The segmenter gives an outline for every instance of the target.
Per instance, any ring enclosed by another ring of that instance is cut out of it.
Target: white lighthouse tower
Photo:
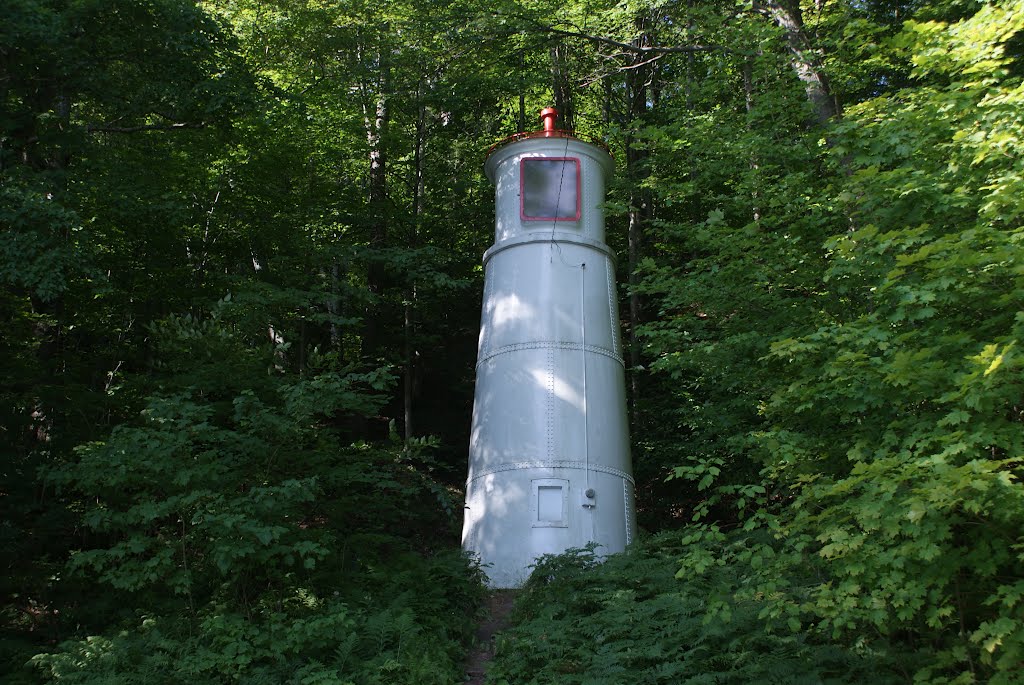
[[[485,280],[469,458],[463,548],[479,556],[493,588],[520,587],[538,556],[596,543],[600,554],[622,552],[635,534],[634,501],[613,254],[605,242],[604,212],[605,182],[615,165],[607,151],[555,128],[556,110],[542,110],[543,130],[515,136],[490,154],[484,170],[496,187],[495,244],[484,254]]]

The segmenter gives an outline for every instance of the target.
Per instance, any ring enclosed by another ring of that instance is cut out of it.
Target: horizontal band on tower
[[[495,473],[519,470],[556,468],[586,470],[604,473],[617,476],[635,486],[635,482],[632,476],[624,471],[613,467],[599,464],[588,464],[584,461],[570,461],[566,460],[552,461],[541,461],[529,461],[506,463],[499,464],[477,474],[471,475],[467,480],[467,487],[475,480]]]
[[[624,367],[624,359],[613,351],[602,347],[574,342],[544,341],[517,343],[503,346],[482,354],[477,362],[476,367],[493,358],[501,355],[524,350],[543,349],[554,349],[580,351],[584,351],[605,356],[614,360]]]
[[[489,260],[498,253],[510,248],[528,244],[543,243],[557,243],[570,244],[588,248],[600,252],[609,258],[614,266],[616,262],[616,258],[612,250],[603,242],[583,236],[577,233],[559,230],[551,231],[537,231],[507,239],[493,245],[483,254],[483,264],[486,265]]]

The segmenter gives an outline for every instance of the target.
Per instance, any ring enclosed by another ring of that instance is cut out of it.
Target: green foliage
[[[117,426],[105,442],[81,446],[75,461],[51,469],[49,479],[67,495],[80,496],[81,520],[91,533],[91,545],[73,553],[68,570],[130,598],[134,611],[119,621],[123,630],[64,643],[56,652],[38,655],[33,662],[55,682],[257,682],[448,683],[456,679],[471,617],[482,591],[481,574],[458,553],[433,554],[438,531],[454,525],[433,502],[440,490],[422,466],[429,462],[430,440],[376,446],[365,443],[342,446],[328,423],[378,410],[392,379],[383,370],[328,372],[301,378],[271,374],[218,318],[173,317],[153,329],[167,362],[172,387],[194,383],[176,394],[151,396],[138,422]],[[223,375],[232,367],[203,361],[225,354],[239,358],[235,373],[257,370],[264,380],[238,392],[239,378]],[[428,505],[411,524],[393,504],[398,500]]]
[[[1018,6],[997,2],[956,23],[909,22],[895,39],[921,83],[853,107],[838,130],[836,149],[850,170],[836,197],[850,218],[852,229],[827,241],[831,259],[824,278],[847,305],[842,315],[804,335],[776,340],[765,360],[789,377],[763,406],[770,429],[760,433],[773,477],[793,482],[796,494],[786,532],[825,560],[828,580],[815,588],[810,606],[823,629],[860,635],[868,631],[932,640],[939,654],[938,664],[917,673],[920,682],[1015,682],[1024,630],[1024,617],[1016,598],[1020,579],[1020,527],[1024,516],[1019,463],[1022,448],[1018,346],[1024,290],[1018,259],[1021,238],[1019,196],[1013,199],[1020,160],[999,151],[1016,149],[1022,139],[1021,82],[1008,71],[1007,40],[1024,28]]]
[[[895,21],[880,3],[833,4],[818,16],[831,74],[843,78],[842,90],[858,98],[827,131],[807,131],[778,113],[770,126],[756,112],[782,112],[783,89],[765,93],[767,54],[750,64],[745,110],[706,106],[700,90],[687,91],[694,106],[651,132],[651,189],[663,205],[640,289],[659,311],[641,330],[651,369],[662,375],[664,392],[646,405],[652,421],[640,454],[672,478],[681,515],[708,523],[704,530],[768,527],[771,546],[715,554],[699,551],[703,538],[687,538],[699,550],[681,562],[683,576],[741,563],[746,584],[724,594],[745,600],[764,595],[768,616],[850,644],[880,636],[908,654],[926,645],[935,657],[910,675],[920,682],[1014,682],[1018,677],[1022,627],[1020,606],[1021,438],[1019,346],[1024,299],[1019,262],[1022,110],[1019,36],[1024,28],[1019,2],[921,4],[919,21]],[[801,583],[783,582],[800,563],[815,571]],[[843,61],[852,49],[873,56],[856,64]],[[841,17],[856,19],[838,31],[825,28]],[[697,142],[715,136],[714,147]]]
[[[824,640],[777,624],[766,617],[768,604],[762,596],[736,601],[732,598],[745,582],[740,550],[764,547],[745,536],[701,535],[691,532],[681,546],[679,533],[666,533],[640,543],[625,555],[612,556],[599,563],[592,550],[573,550],[562,556],[540,558],[516,605],[517,626],[500,637],[496,659],[488,674],[488,682],[497,684],[700,683],[900,683],[895,656],[869,644],[851,645]],[[780,584],[802,578],[807,571],[797,564],[778,579]],[[677,578],[676,570],[679,559],[689,571]],[[715,560],[706,568],[702,559]]]
[[[478,573],[459,557],[440,553],[454,545],[465,438],[477,304],[463,292],[478,280],[490,191],[479,169],[480,152],[498,133],[492,118],[480,118],[508,88],[494,71],[462,68],[493,49],[476,37],[480,53],[460,53],[469,4],[444,8],[399,2],[385,8],[167,0],[58,3],[16,0],[6,6],[0,33],[0,305],[6,323],[2,364],[3,529],[5,580],[4,665],[76,635],[94,635],[36,660],[54,680],[107,682],[260,679],[269,682],[452,682],[480,590]],[[386,167],[387,200],[370,208],[366,190],[371,151],[365,114],[380,101],[390,106],[390,130],[379,143]],[[388,438],[389,418],[399,415],[394,368],[412,368],[418,434],[437,432],[444,440]],[[322,641],[335,630],[355,636],[348,657],[323,648]],[[290,634],[285,666],[265,632]],[[319,598],[315,607],[298,607],[296,596]],[[252,657],[251,666],[230,657],[235,649]],[[378,61],[382,54],[395,58],[390,73]],[[75,654],[104,653],[96,662]]]
[[[408,2],[360,3],[10,0],[0,30],[0,407],[4,622],[0,658],[12,665],[48,649],[15,677],[63,682],[457,682],[459,646],[480,590],[477,570],[439,549],[454,545],[467,434],[482,250],[489,244],[492,190],[479,169],[486,149],[552,101],[552,65],[580,131],[610,143],[621,168],[607,207],[609,237],[638,308],[631,389],[641,524],[654,528],[692,522],[679,541],[665,537],[599,566],[589,551],[541,561],[493,677],[511,682],[952,682],[1014,683],[1022,660],[1021,344],[1024,298],[1020,257],[1024,188],[1024,13],[1016,0],[879,0],[802,3],[665,3]],[[823,80],[844,114],[811,126],[807,70]],[[416,418],[397,436],[406,396]],[[772,16],[787,11],[802,44]]]
[[[141,617],[116,634],[63,643],[57,652],[35,656],[33,663],[55,683],[224,683],[282,683],[298,685],[322,683],[362,685],[423,683],[444,685],[461,679],[461,644],[470,627],[471,602],[481,596],[479,577],[467,572],[466,559],[453,553],[429,559],[417,559],[407,571],[391,576],[365,596],[349,583],[323,586],[322,594],[298,585],[289,594],[257,604],[247,613],[234,612],[224,605],[211,604],[190,621],[171,618]]]
[[[6,236],[0,248],[0,281],[9,287],[28,293],[44,301],[51,301],[67,289],[76,276],[82,276],[85,246],[81,236],[81,225],[75,214],[62,206],[43,190],[32,190],[11,185],[0,187],[0,224]]]
[[[750,487],[765,487],[759,475],[761,465],[751,458],[751,434],[761,426],[760,404],[780,379],[778,371],[755,362],[769,352],[773,337],[803,330],[835,305],[820,279],[826,265],[821,245],[840,219],[824,195],[819,132],[805,130],[801,94],[785,79],[781,55],[770,52],[749,63],[738,57],[711,56],[707,60],[729,76],[716,83],[687,82],[692,90],[674,94],[678,101],[691,101],[691,106],[668,110],[639,135],[650,152],[650,176],[646,182],[660,208],[649,234],[650,252],[639,264],[636,292],[647,299],[650,319],[637,330],[650,377],[640,400],[641,454],[637,456],[642,478],[671,478],[675,499],[684,501],[682,519],[736,520],[752,502]],[[764,27],[746,26],[743,35],[777,47]],[[747,102],[739,98],[745,69],[753,83]],[[726,29],[721,40],[737,41],[741,37]]]

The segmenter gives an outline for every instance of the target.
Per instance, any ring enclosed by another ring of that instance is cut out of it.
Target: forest
[[[488,149],[511,133],[536,129],[541,107],[558,106],[564,127],[609,146],[617,166],[605,209],[609,242],[617,257],[640,540],[601,563],[592,547],[538,560],[487,675],[491,685],[607,685],[785,683],[1024,684],[1024,229],[1024,3],[1020,0],[307,0],[5,0],[0,11],[0,547],[0,680],[8,684],[459,684],[485,588],[480,567],[459,548],[482,284],[481,254],[493,241],[493,189],[482,172]]]

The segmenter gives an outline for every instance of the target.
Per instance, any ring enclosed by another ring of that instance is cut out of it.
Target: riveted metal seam
[[[494,281],[493,275],[487,274],[485,269],[485,277],[483,298],[482,303],[481,330],[478,343],[478,355],[489,347],[490,340],[492,337],[492,331],[491,318],[486,308],[492,304],[493,299]]]
[[[546,402],[547,438],[546,442],[547,448],[547,456],[550,458],[554,452],[555,416],[554,418],[555,402],[555,356],[553,348],[548,348],[547,355],[547,395]]]
[[[544,233],[540,232],[517,236],[492,245],[483,255],[483,263],[485,267],[493,257],[499,253],[508,249],[524,245],[560,243],[574,245],[592,249],[605,255],[615,264],[615,255],[606,244],[592,238],[563,231],[549,231]]]
[[[588,215],[597,209],[597,203],[594,198],[594,179],[599,175],[595,174],[586,174],[581,180],[581,200],[582,206],[586,207]]]
[[[608,357],[624,366],[624,358],[612,351],[602,347],[571,342],[543,341],[536,341],[506,345],[481,354],[476,366],[479,368],[481,364],[497,356],[514,352],[534,349],[584,351]]]
[[[624,512],[625,522],[626,544],[628,547],[632,542],[632,533],[631,510],[633,509],[631,501],[631,485],[635,485],[630,478],[630,482],[623,481],[624,495]]]
[[[614,280],[614,264],[608,263],[606,267],[608,298],[608,308],[609,316],[610,336],[612,344],[612,351],[617,357],[620,353],[619,324],[616,314],[616,305],[615,298],[616,292]]]
[[[562,468],[583,470],[586,466],[585,461],[565,460],[545,460],[543,461],[529,461],[502,463],[470,476],[467,480],[467,485],[478,479],[495,473],[519,470],[551,468]],[[601,472],[620,477],[631,485],[635,485],[635,481],[631,475],[622,470],[609,466],[591,463],[589,467],[591,471]]]

